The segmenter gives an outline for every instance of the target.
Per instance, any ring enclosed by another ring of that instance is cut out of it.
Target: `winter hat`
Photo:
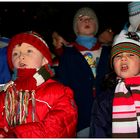
[[[92,9],[87,7],[82,7],[84,8],[79,9],[76,13],[73,20],[73,29],[76,35],[77,35],[77,21],[80,16],[88,16],[94,19],[96,23],[96,30],[95,35],[98,31],[98,21],[97,17],[95,13]]]
[[[43,55],[48,61],[51,66],[52,64],[52,60],[50,51],[47,44],[46,43],[41,37],[40,35],[35,32],[31,31],[28,32],[20,33],[16,35],[11,39],[9,43],[7,52],[8,62],[10,68],[13,69],[12,58],[12,53],[13,49],[17,44],[26,43],[30,44],[40,51]]]
[[[111,56],[111,63],[112,65],[112,61],[114,57],[115,56],[120,53],[124,52],[133,53],[139,56],[140,58],[140,32],[129,32],[125,30],[122,30],[119,35],[117,35],[114,39],[114,41],[112,45]]]
[[[140,2],[132,2],[128,4],[128,8],[129,18],[130,26],[128,30],[131,31],[137,31],[137,29],[140,23]]]

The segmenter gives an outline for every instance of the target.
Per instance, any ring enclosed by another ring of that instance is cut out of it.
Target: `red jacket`
[[[60,138],[75,137],[76,135],[77,115],[77,107],[74,100],[73,93],[71,89],[51,79],[50,79],[45,82],[39,86],[38,85],[35,89],[35,106],[34,113],[35,111],[34,119],[34,123],[32,118],[33,108],[32,100],[31,99],[29,100],[28,109],[28,114],[26,118],[26,122],[19,125],[12,126],[8,125],[8,123],[6,119],[6,106],[4,106],[5,98],[5,94],[4,92],[0,94],[0,129],[0,134],[2,133],[3,129],[5,126],[9,128],[9,132],[14,132],[18,138]],[[17,89],[21,90],[21,87],[26,89],[32,82],[32,80],[30,80],[29,73],[28,74],[28,81],[26,77],[25,79],[27,80],[22,79],[23,83],[18,85],[19,80],[17,80],[18,82],[15,81]],[[28,84],[24,84],[28,82]]]

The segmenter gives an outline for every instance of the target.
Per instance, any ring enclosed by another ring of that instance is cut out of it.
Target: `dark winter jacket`
[[[77,131],[81,130],[87,127],[89,127],[90,123],[91,112],[92,104],[94,99],[93,94],[93,87],[96,87],[97,89],[96,95],[98,95],[98,91],[100,91],[100,87],[101,81],[106,73],[108,73],[109,69],[109,58],[110,48],[104,47],[103,47],[101,55],[98,66],[97,65],[97,70],[96,81],[89,65],[82,54],[75,48],[77,47],[65,47],[64,53],[63,54],[60,59],[60,63],[58,69],[58,70],[56,73],[56,77],[57,77],[59,81],[72,88],[74,92],[75,101],[76,101],[78,108],[78,122]]]
[[[116,85],[116,81],[115,79],[113,80],[114,84],[113,84],[109,82],[105,81],[105,83],[102,83],[106,85],[106,89],[104,89],[98,98],[95,99],[93,105],[91,118],[90,133],[90,137],[93,138],[112,138],[112,107],[114,95]],[[138,137],[140,137],[140,129],[138,129]]]
[[[114,89],[109,89],[104,92],[102,92],[101,96],[95,99],[93,105],[91,117],[90,136],[90,137],[95,138],[111,138],[112,136],[112,105],[114,94]]]

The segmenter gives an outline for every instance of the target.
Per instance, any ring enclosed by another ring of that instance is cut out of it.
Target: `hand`
[[[55,49],[58,49],[61,48],[64,44],[65,46],[70,43],[68,42],[61,36],[56,32],[53,32],[52,36],[53,42],[53,46],[54,44]]]

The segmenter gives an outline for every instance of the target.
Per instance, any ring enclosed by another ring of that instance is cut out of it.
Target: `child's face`
[[[113,41],[113,36],[114,34],[111,29],[107,29],[101,33],[98,38],[101,43],[109,43]]]
[[[128,53],[125,52],[121,53],[115,56],[113,60],[114,69],[117,75],[122,78],[127,78],[140,75],[140,57],[132,53]]]
[[[78,18],[77,25],[77,29],[78,35],[94,36],[93,35],[95,34],[93,34],[96,30],[96,23],[94,19],[90,17],[86,16],[82,16]]]
[[[48,63],[48,62],[43,56],[36,48],[31,45],[27,43],[23,43],[19,45],[17,45],[15,46],[12,53],[12,62],[15,68],[39,68],[46,63]]]

